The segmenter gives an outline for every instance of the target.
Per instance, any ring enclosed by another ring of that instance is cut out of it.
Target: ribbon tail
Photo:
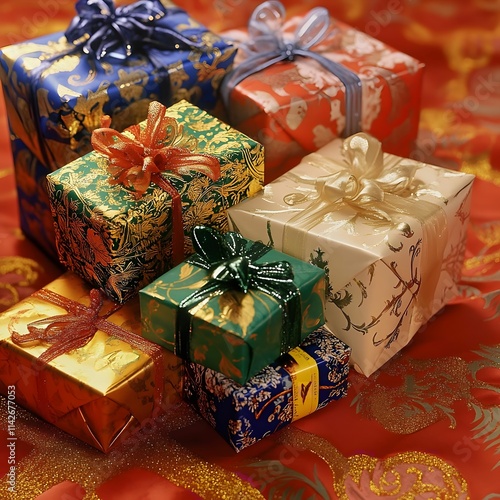
[[[305,256],[303,255],[305,247],[305,240],[309,230],[313,227],[327,214],[332,211],[332,204],[336,201],[326,201],[320,198],[310,206],[295,215],[284,224],[282,240],[282,250],[284,253],[303,260]]]
[[[225,106],[228,110],[230,104],[229,100],[232,92],[237,85],[246,78],[267,68],[278,62],[285,60],[287,56],[279,51],[275,51],[264,55],[260,54],[252,56],[244,61],[237,67],[227,74],[222,81],[221,86],[221,96]]]
[[[338,78],[345,87],[345,111],[346,121],[344,130],[342,136],[347,137],[361,131],[362,95],[362,86],[361,81],[357,74],[340,64],[330,60],[310,50],[305,50],[297,49],[296,53],[305,57],[309,57],[314,59],[318,62],[326,69]]]
[[[280,354],[284,354],[288,352],[293,348],[299,345],[301,341],[302,319],[302,311],[300,294],[293,283],[288,285],[285,294],[279,289],[271,284],[259,280],[259,290],[271,295],[281,305],[282,313],[282,321]]]
[[[172,258],[173,266],[180,264],[184,258],[184,229],[182,215],[182,202],[179,194],[176,189],[172,186],[168,180],[164,178],[161,174],[156,173],[152,175],[152,177],[155,183],[169,194],[172,199]]]
[[[186,360],[190,360],[190,339],[192,331],[192,315],[196,312],[191,310],[197,306],[200,307],[209,299],[214,296],[222,294],[229,289],[225,284],[217,281],[215,282],[209,281],[204,286],[188,297],[179,303],[176,320],[175,333],[175,339],[174,354]]]

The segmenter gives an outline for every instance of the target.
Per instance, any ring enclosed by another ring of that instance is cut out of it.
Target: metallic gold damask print
[[[20,257],[0,257],[0,275],[3,279],[0,283],[0,311],[15,304],[20,300],[19,288],[32,286],[37,280],[39,275],[45,271],[38,263],[32,259]],[[13,278],[7,282],[5,278],[10,275]]]
[[[20,462],[16,480],[17,500],[32,500],[53,486],[65,480],[75,481],[87,491],[84,500],[98,500],[99,496],[96,492],[101,483],[127,469],[138,467],[157,473],[171,482],[188,490],[207,500],[230,500],[236,498],[263,500],[260,492],[235,474],[215,465],[198,458],[170,437],[171,432],[192,424],[200,418],[185,403],[169,409],[164,416],[152,422],[148,429],[130,438],[124,446],[106,455],[83,444],[52,426],[48,426],[28,412],[17,407],[16,432],[18,438],[34,446],[33,450]],[[7,406],[5,397],[0,397],[0,420],[3,426],[7,421]],[[0,479],[0,496],[7,498],[7,477]]]

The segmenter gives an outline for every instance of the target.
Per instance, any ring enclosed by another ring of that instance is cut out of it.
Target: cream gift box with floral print
[[[367,134],[360,133],[343,140],[337,139],[312,154],[305,156],[300,164],[270,184],[254,199],[244,201],[229,210],[230,228],[242,233],[245,237],[263,241],[286,253],[313,263],[325,269],[327,277],[326,325],[352,348],[352,362],[357,370],[369,376],[405,346],[423,325],[457,294],[457,283],[461,276],[473,176],[384,153],[378,140]]]

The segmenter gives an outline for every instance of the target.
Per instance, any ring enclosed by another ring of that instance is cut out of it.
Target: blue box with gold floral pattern
[[[323,326],[309,335],[301,345],[283,356],[250,379],[245,385],[241,385],[220,373],[196,363],[185,363],[184,397],[236,451],[240,451],[292,422],[324,407],[329,403],[347,395],[350,352],[350,347],[336,337],[327,327]]]
[[[169,105],[184,99],[207,111],[211,111],[218,106],[218,90],[221,79],[232,65],[236,50],[234,46],[196,21],[180,7],[156,0],[115,7],[112,0],[94,2],[79,0],[76,5],[77,13],[67,30],[5,47],[0,52],[0,74],[11,133],[23,142],[48,173],[91,151],[91,132],[100,126],[102,117],[106,115],[111,116],[113,128],[120,131],[145,119],[149,102],[154,100]],[[22,192],[29,189],[22,179],[17,188]],[[27,235],[36,241],[39,230]]]

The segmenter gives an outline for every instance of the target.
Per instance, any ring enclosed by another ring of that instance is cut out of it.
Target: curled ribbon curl
[[[346,122],[343,137],[349,136],[361,130],[361,81],[356,74],[344,66],[321,55],[316,46],[326,39],[330,32],[330,16],[328,10],[323,7],[316,7],[307,13],[291,38],[287,36],[284,29],[286,14],[283,4],[276,0],[270,0],[264,2],[257,7],[251,15],[248,25],[249,40],[239,46],[239,50],[246,52],[249,57],[227,74],[222,83],[221,90],[226,107],[229,106],[229,97],[234,88],[245,78],[281,61],[292,61],[298,56],[308,57],[316,60],[326,69],[339,78],[345,88],[345,98]]]
[[[76,5],[77,14],[70,24],[65,33],[66,39],[88,55],[92,55],[98,60],[107,56],[119,59],[124,59],[134,53],[143,53],[153,48],[164,50],[182,49],[187,50],[203,48],[203,42],[193,40],[174,30],[161,20],[169,15],[173,15],[178,9],[172,7],[168,9],[158,0],[141,0],[129,5],[115,7],[113,0],[79,0]]]
[[[136,125],[129,127],[125,133],[120,133],[113,129],[109,128],[110,118],[105,116],[102,128],[93,130],[91,140],[94,150],[108,158],[107,169],[110,175],[110,183],[122,185],[127,188],[133,188],[132,192],[136,199],[140,198],[153,182],[171,195],[172,199],[173,235],[173,258],[175,265],[182,260],[184,252],[184,234],[182,216],[182,205],[179,193],[164,174],[183,180],[182,176],[194,172],[199,172],[214,180],[220,178],[220,164],[218,159],[212,155],[194,152],[196,141],[194,137],[186,137],[183,133],[183,127],[173,118],[166,116],[166,107],[155,100],[149,106],[145,126]]]
[[[189,339],[191,332],[191,317],[190,310],[211,297],[233,290],[241,291],[246,293],[250,290],[259,290],[270,295],[279,303],[282,311],[281,352],[283,354],[300,343],[301,329],[301,303],[300,292],[294,282],[293,268],[289,262],[283,261],[264,263],[256,263],[257,260],[271,249],[260,242],[254,242],[250,245],[239,233],[229,232],[222,234],[209,227],[198,226],[193,229],[193,243],[196,254],[189,257],[188,262],[209,271],[210,275],[207,283],[198,290],[180,302],[176,328],[176,354],[185,359],[189,359]]]

